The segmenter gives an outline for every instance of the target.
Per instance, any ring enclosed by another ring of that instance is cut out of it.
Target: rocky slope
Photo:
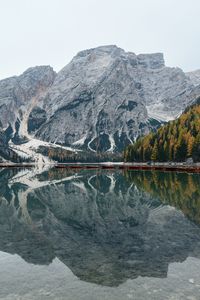
[[[24,72],[22,75],[13,77],[0,81],[0,116],[1,126],[6,129],[10,124],[14,131],[15,127],[16,120],[22,121],[24,116],[27,112],[27,107],[29,111],[33,106],[35,106],[41,95],[47,92],[47,88],[51,86],[55,78],[55,73],[51,67],[47,66],[38,66],[40,67],[31,68]]]
[[[158,127],[161,122],[173,119],[200,94],[200,79],[197,75],[194,80],[192,74],[185,74],[181,69],[166,67],[161,53],[137,55],[123,50],[115,46],[104,46],[79,52],[66,67],[56,74],[51,67],[46,66],[31,68],[18,77],[13,77],[0,81],[0,127],[2,133],[9,128],[12,133],[12,142],[19,145],[32,137],[49,142],[92,151],[121,151],[128,144],[135,140],[138,135],[147,133],[150,129]]]
[[[200,70],[194,70],[196,71],[186,73],[186,74],[190,79],[195,86],[198,86],[200,83]]]

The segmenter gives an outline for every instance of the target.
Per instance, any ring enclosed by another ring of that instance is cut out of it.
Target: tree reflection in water
[[[137,278],[139,276],[158,277],[162,278],[167,276],[169,264],[173,262],[181,262],[189,256],[200,257],[200,227],[194,223],[199,223],[199,175],[136,171],[123,174],[122,172],[94,171],[83,170],[79,172],[66,169],[52,169],[39,174],[34,173],[30,170],[2,170],[0,174],[1,178],[0,197],[0,250],[9,253],[16,253],[29,263],[40,264],[50,264],[56,257],[66,265],[82,280],[108,286],[116,286],[129,279]]]

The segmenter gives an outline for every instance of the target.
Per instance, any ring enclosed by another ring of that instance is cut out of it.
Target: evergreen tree
[[[196,161],[200,161],[200,101],[188,108],[179,118],[174,121],[170,122],[158,129],[156,133],[151,133],[146,136],[139,139],[132,145],[128,146],[124,153],[124,159],[127,161],[146,161],[150,160],[157,161],[185,161],[188,157],[192,157]]]
[[[158,160],[158,146],[157,141],[156,141],[153,147],[151,156],[151,160],[156,161]]]

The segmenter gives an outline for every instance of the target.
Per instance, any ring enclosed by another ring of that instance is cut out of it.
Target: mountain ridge
[[[137,55],[131,52],[126,52],[122,49],[114,45],[108,45],[81,51],[62,69],[57,73],[49,66],[39,66],[27,69],[22,75],[9,78],[0,81],[0,124],[2,135],[9,127],[12,132],[8,139],[15,143],[22,144],[28,139],[32,138],[50,143],[96,152],[121,152],[126,145],[135,141],[139,135],[143,135],[159,127],[161,123],[175,118],[200,95],[200,79],[195,78],[195,83],[191,74],[186,74],[179,68],[165,67],[163,53],[143,54]]]

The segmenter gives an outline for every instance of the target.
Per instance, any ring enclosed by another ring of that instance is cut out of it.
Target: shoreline
[[[59,168],[80,169],[93,169],[122,170],[146,170],[169,171],[181,172],[196,173],[200,173],[200,163],[195,164],[177,163],[156,163],[149,165],[146,163],[132,163],[116,162],[118,163],[110,162],[86,163],[82,163],[76,162],[78,163],[60,163],[50,164],[49,167]],[[24,163],[26,164],[20,163],[1,163],[0,168],[33,168],[38,167],[38,165],[33,163]],[[42,167],[41,165],[40,168]]]

